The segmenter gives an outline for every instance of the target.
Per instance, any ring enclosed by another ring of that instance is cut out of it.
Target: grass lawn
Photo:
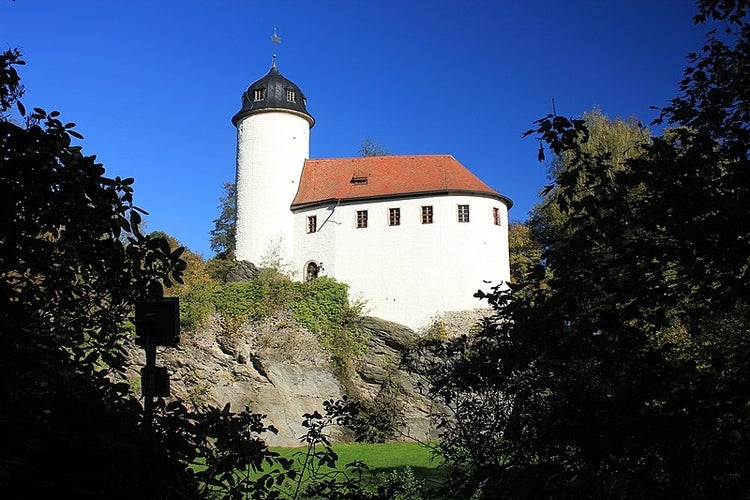
[[[426,486],[433,488],[438,486],[445,477],[443,469],[437,469],[440,462],[439,456],[433,459],[432,450],[424,445],[412,442],[392,442],[381,444],[351,443],[340,443],[332,446],[339,457],[337,464],[339,470],[344,469],[346,464],[359,460],[370,466],[370,471],[380,476],[389,474],[393,471],[410,467],[416,479],[425,481]],[[286,458],[294,458],[297,463],[304,460],[305,447],[298,448],[272,448]]]

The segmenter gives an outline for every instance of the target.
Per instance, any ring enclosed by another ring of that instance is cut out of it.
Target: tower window
[[[469,205],[458,205],[458,222],[463,222],[468,223],[469,221]]]
[[[315,233],[317,229],[317,217],[315,216],[308,216],[307,221],[307,233]]]
[[[433,224],[433,206],[421,206],[421,224]]]
[[[396,226],[400,225],[400,208],[389,208],[389,226]]]
[[[358,210],[356,214],[356,227],[359,228],[366,228],[368,224],[368,211],[366,210]]]
[[[264,99],[264,89],[255,89],[253,95],[254,102],[255,101],[260,101]]]
[[[295,91],[291,90],[286,90],[286,100],[290,102],[296,102],[296,95]]]
[[[499,226],[501,225],[500,210],[499,208],[495,207],[493,207],[493,218],[494,224]]]

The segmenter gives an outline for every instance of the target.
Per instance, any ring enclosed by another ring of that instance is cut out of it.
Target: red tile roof
[[[468,193],[494,197],[502,200],[511,206],[511,200],[489,187],[450,155],[421,155],[417,156],[379,156],[333,159],[314,159],[305,161],[297,193],[291,207],[298,208],[328,201],[339,200],[375,199],[418,194]]]

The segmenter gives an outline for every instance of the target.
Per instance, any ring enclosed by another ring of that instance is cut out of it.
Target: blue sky
[[[677,94],[686,54],[699,49],[706,28],[693,26],[694,3],[687,0],[445,1],[441,0],[319,1],[183,0],[167,1],[0,0],[0,49],[20,47],[28,64],[21,68],[25,106],[61,111],[63,120],[77,123],[85,153],[96,154],[110,176],[135,177],[135,203],[149,212],[146,229],[166,231],[192,250],[211,257],[209,241],[224,182],[234,182],[236,133],[229,119],[239,110],[241,94],[249,84],[266,74],[276,52],[281,73],[301,87],[316,123],[311,133],[311,158],[356,157],[363,139],[370,138],[394,154],[451,154],[493,188],[514,199],[510,220],[525,220],[546,180],[545,167],[536,161],[536,141],[520,136],[537,119],[552,111],[552,99],[559,114],[574,116],[598,106],[607,116],[635,116],[647,125],[656,115],[649,105],[663,105]],[[270,42],[275,28],[283,43]]]

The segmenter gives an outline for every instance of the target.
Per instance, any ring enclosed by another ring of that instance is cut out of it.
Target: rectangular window
[[[421,206],[421,224],[429,224],[433,223],[433,206]]]
[[[396,226],[400,225],[400,208],[389,208],[389,225],[392,226]]]
[[[295,91],[291,90],[286,90],[286,100],[290,102],[295,102],[296,95],[295,97]]]
[[[307,221],[307,233],[315,233],[317,229],[317,217],[315,216],[308,216]]]
[[[500,209],[496,207],[493,207],[493,218],[494,224],[500,226],[501,224],[500,213]]]
[[[254,101],[259,101],[264,99],[264,90],[262,89],[257,89],[255,90],[254,91]]]
[[[368,211],[366,210],[359,210],[357,211],[356,222],[356,227],[359,228],[366,228],[368,223]]]
[[[469,221],[469,205],[458,205],[458,222],[465,223],[463,222],[468,223]]]

